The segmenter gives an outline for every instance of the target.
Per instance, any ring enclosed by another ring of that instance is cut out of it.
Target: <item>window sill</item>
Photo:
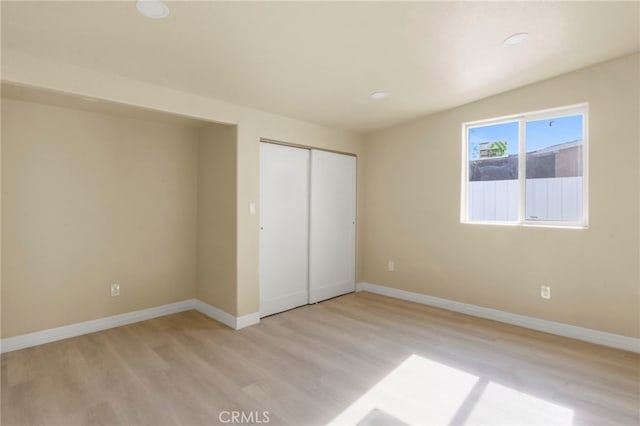
[[[468,225],[487,225],[491,226],[514,227],[561,229],[574,229],[583,230],[589,228],[588,224],[576,223],[561,223],[561,224],[550,222],[501,222],[479,221],[461,221],[461,224]]]

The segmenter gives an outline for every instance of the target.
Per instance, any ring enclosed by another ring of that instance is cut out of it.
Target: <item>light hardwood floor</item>
[[[634,354],[366,293],[355,293],[263,319],[260,324],[236,332],[194,311],[186,312],[2,355],[1,425],[196,425],[217,424],[231,419],[232,411],[241,411],[255,423],[266,422],[265,411],[271,424],[309,425],[336,422],[382,425],[417,423],[454,424],[543,424],[640,425],[640,355]]]

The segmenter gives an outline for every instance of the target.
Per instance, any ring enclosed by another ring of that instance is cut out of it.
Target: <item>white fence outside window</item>
[[[582,176],[571,177],[527,179],[525,199],[526,211],[525,219],[536,220],[580,221],[582,212]],[[518,180],[497,180],[495,181],[473,181],[468,183],[468,196],[469,220],[482,222],[505,221],[518,222]]]

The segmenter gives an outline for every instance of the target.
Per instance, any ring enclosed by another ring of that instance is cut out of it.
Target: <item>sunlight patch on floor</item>
[[[467,424],[515,425],[573,425],[573,410],[567,408],[495,383],[489,382],[468,418]]]
[[[330,422],[331,425],[446,425],[450,424],[533,425],[571,425],[573,420],[573,411],[569,409],[520,392],[457,369],[430,360],[416,355],[412,355]]]

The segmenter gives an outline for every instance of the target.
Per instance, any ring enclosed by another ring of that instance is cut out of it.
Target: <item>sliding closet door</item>
[[[355,291],[356,209],[356,157],[321,151],[311,150],[311,191],[309,301],[311,303]]]
[[[308,232],[309,204],[309,150],[300,149],[266,143],[260,143],[260,313],[263,317],[308,303],[308,250],[309,236]]]

